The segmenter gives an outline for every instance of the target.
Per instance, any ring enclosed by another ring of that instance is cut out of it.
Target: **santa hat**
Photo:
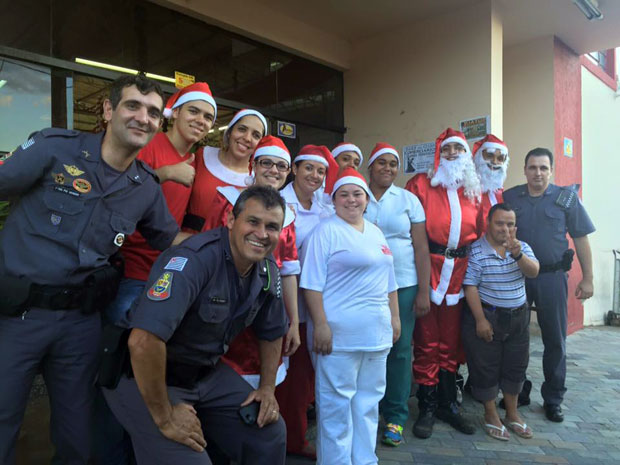
[[[262,123],[264,128],[263,132],[263,136],[267,134],[268,127],[267,122],[264,116],[259,112],[255,110],[251,109],[241,109],[235,114],[229,123],[225,131],[225,135],[229,133],[232,129],[235,124],[242,118],[246,116],[257,116]]]
[[[334,158],[337,158],[341,153],[345,152],[350,151],[354,152],[358,154],[360,158],[360,166],[363,161],[363,155],[359,147],[351,143],[342,142],[337,145],[333,148],[331,152]]]
[[[269,156],[279,158],[287,162],[290,167],[291,161],[290,153],[281,139],[275,136],[267,135],[260,140],[254,153],[250,156],[249,163],[249,175],[245,180],[246,185],[252,185],[254,181],[254,178],[252,174],[252,162],[262,156]]]
[[[474,144],[473,151],[474,157],[475,157],[484,150],[488,150],[493,152],[498,149],[499,149],[502,154],[506,156],[508,155],[508,151],[507,146],[503,141],[492,134],[488,134],[482,139],[478,141]]]
[[[327,172],[325,182],[325,193],[330,194],[338,176],[339,166],[336,162],[332,154],[326,146],[306,145],[300,151],[294,160],[295,163],[306,160],[307,161],[313,161],[321,164],[327,168]]]
[[[400,160],[398,152],[394,147],[386,143],[378,142],[375,146],[371,153],[368,163],[369,168],[375,160],[379,157],[384,154],[391,154],[395,156],[397,160],[399,168],[400,166]]]
[[[435,149],[434,169],[436,172],[439,165],[441,154],[441,148],[447,144],[452,143],[458,143],[462,145],[465,149],[465,153],[471,156],[471,152],[465,136],[461,131],[458,131],[452,128],[448,128],[442,133],[439,136],[436,140]]]
[[[214,118],[217,114],[217,105],[213,97],[208,84],[204,82],[197,82],[178,91],[169,98],[164,109],[163,114],[165,118],[170,118],[174,109],[188,102],[198,100],[204,101],[210,104],[214,109],[215,113]]]
[[[364,177],[356,170],[354,168],[348,167],[341,172],[338,177],[333,187],[333,190],[331,194],[333,198],[333,196],[338,189],[344,185],[353,184],[360,187],[365,191],[367,195],[371,195],[369,189]]]

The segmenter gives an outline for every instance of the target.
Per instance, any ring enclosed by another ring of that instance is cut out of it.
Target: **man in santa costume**
[[[418,385],[419,416],[414,425],[413,434],[420,438],[431,437],[435,416],[465,434],[473,434],[476,428],[460,414],[456,398],[456,376],[460,347],[461,308],[463,295],[462,283],[467,267],[468,246],[479,237],[477,218],[481,189],[480,183],[464,133],[449,128],[436,139],[434,167],[426,174],[418,174],[407,183],[406,188],[418,197],[426,213],[426,224],[431,262],[430,313],[417,319],[414,334],[414,359],[413,368],[415,380]]]
[[[482,194],[478,220],[479,227],[482,235],[486,230],[486,218],[491,207],[498,203],[502,203],[503,184],[506,178],[509,161],[508,149],[504,142],[492,134],[489,134],[482,139],[476,142],[473,149],[476,170],[480,178]]]

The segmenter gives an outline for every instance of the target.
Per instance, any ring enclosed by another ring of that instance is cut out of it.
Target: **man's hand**
[[[195,169],[192,165],[196,156],[192,153],[187,159],[179,163],[172,165],[165,166],[164,176],[162,176],[165,181],[171,181],[176,182],[188,187],[192,185],[195,175]]]
[[[583,279],[578,284],[575,291],[575,296],[581,300],[585,300],[593,296],[593,283],[591,280],[587,280]]]
[[[511,231],[509,231],[509,238],[501,245],[507,249],[513,257],[518,256],[521,252],[521,245],[520,241],[516,237],[517,226]]]
[[[425,293],[418,290],[414,303],[414,309],[416,317],[422,317],[429,313],[430,309],[430,299],[428,291]]]
[[[393,332],[393,345],[400,338],[401,334],[401,324],[400,317],[398,315],[391,317],[391,324]]]
[[[486,318],[483,318],[476,322],[476,333],[479,338],[487,342],[491,342],[493,339],[493,330],[490,323]]]
[[[287,333],[285,337],[284,349],[283,356],[292,356],[296,351],[301,343],[300,339],[299,328],[299,324],[291,324]]]
[[[258,427],[261,428],[265,426],[276,422],[279,418],[279,406],[274,394],[274,388],[266,386],[261,386],[256,390],[252,391],[241,405],[243,407],[253,402],[260,402],[260,407],[257,422]]]
[[[330,328],[327,323],[323,323],[314,327],[313,342],[313,351],[323,355],[329,355],[332,351],[332,333]]]
[[[189,404],[181,403],[172,407],[170,418],[158,426],[161,433],[167,438],[185,445],[198,452],[203,452],[206,445],[199,420],[196,414],[196,410]]]

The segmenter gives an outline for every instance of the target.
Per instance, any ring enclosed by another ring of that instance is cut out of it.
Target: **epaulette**
[[[80,131],[61,128],[46,128],[39,131],[42,136],[47,138],[50,137],[76,137],[80,135]],[[37,133],[33,133],[29,138],[29,139],[34,137]]]
[[[136,164],[139,169],[141,168],[150,175],[159,183],[160,183],[159,177],[157,175],[154,169],[149,165],[142,160],[135,158]]]
[[[282,287],[280,271],[272,255],[268,255],[260,264],[261,268],[260,273],[264,280],[265,284],[263,290],[269,292],[277,298],[280,298],[282,294]]]
[[[208,244],[219,241],[221,237],[222,228],[217,228],[200,233],[194,235],[182,242],[182,247],[185,247],[195,251],[199,250]]]

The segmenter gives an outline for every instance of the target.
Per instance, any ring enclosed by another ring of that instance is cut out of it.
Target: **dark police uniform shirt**
[[[517,238],[529,244],[541,265],[552,265],[562,260],[562,255],[568,248],[567,232],[573,238],[578,238],[593,233],[595,229],[576,192],[570,197],[571,187],[560,187],[550,183],[541,197],[531,197],[528,192],[527,183],[504,191],[503,200],[513,208],[516,214]],[[556,202],[564,190],[564,197],[559,199],[561,206]]]
[[[258,339],[272,341],[284,335],[287,329],[287,322],[282,301],[280,275],[275,261],[271,255],[255,265],[246,279],[241,279],[235,267],[231,252],[227,228],[221,227],[194,236],[163,253],[153,265],[145,291],[131,309],[127,326],[146,330],[166,342],[168,362],[199,366],[213,366],[226,351],[231,340],[247,326],[251,325]]]
[[[162,250],[168,247],[178,232],[178,226],[170,214],[154,172],[140,161],[134,161],[124,173],[115,171],[101,160],[101,148],[103,134],[88,134],[70,130],[49,128],[36,133],[0,165],[0,198],[20,196],[0,233],[0,275],[26,276],[36,283],[48,285],[80,285],[88,274],[100,267],[107,265],[109,257],[117,251],[126,237],[138,229],[154,248]]]

